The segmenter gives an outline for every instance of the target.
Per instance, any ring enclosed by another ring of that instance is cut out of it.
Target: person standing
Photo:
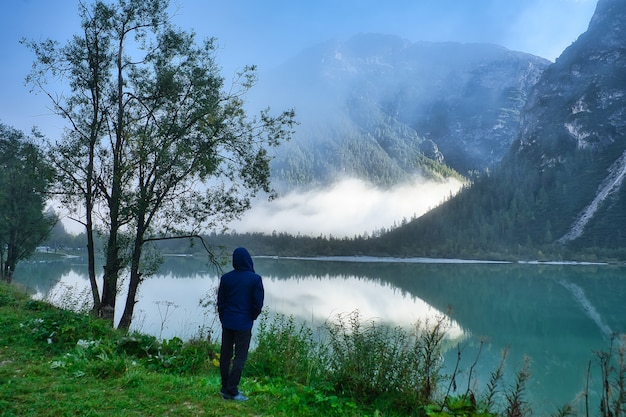
[[[218,289],[217,302],[218,313],[222,326],[222,335],[220,357],[220,368],[222,385],[220,393],[224,399],[243,401],[249,399],[240,392],[238,387],[247,357],[251,339],[253,323],[261,313],[264,300],[264,289],[261,276],[255,273],[251,256],[246,248],[240,247],[233,250],[232,261],[233,270],[221,276]]]

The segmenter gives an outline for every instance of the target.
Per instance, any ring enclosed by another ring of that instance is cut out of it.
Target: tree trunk
[[[12,281],[12,274],[8,271],[6,262],[1,264],[2,269],[0,271],[0,277],[2,281],[8,283],[9,285]]]
[[[92,214],[93,204],[91,203],[92,199],[92,195],[89,195],[86,200],[87,212],[86,230],[87,240],[88,270],[88,274],[91,288],[93,304],[92,312],[99,316],[101,312],[101,304],[99,290],[97,284],[95,268],[95,251],[93,225]],[[89,180],[87,187],[91,187],[92,186]],[[87,189],[91,191],[91,188]]]
[[[119,230],[119,214],[121,190],[121,183],[115,174],[114,177],[111,195],[109,201],[110,213],[110,224],[103,278],[102,298],[100,306],[100,316],[109,321],[112,326],[114,325],[114,316],[116,304],[118,279],[119,273],[123,266],[119,255],[120,249],[118,240]]]
[[[5,264],[5,267],[3,275],[3,280],[8,283],[11,283],[15,268],[15,262],[11,262],[7,261]]]
[[[142,282],[141,273],[135,266],[131,267],[130,280],[128,288],[128,292],[127,296],[124,310],[122,316],[118,325],[118,329],[127,330],[129,329],[132,322],[134,312],[134,308],[136,303],[136,297],[140,283]]]
[[[4,245],[1,241],[0,244],[0,280],[10,283],[11,281],[5,275],[5,270],[4,272],[5,266],[5,256]]]
[[[131,262],[130,279],[126,301],[125,308],[119,323],[118,328],[128,330],[130,327],[132,321],[138,288],[142,281],[142,274],[140,271],[140,263],[144,241],[143,238],[145,231],[144,222],[144,216],[140,215],[138,220],[132,257]]]
[[[16,241],[17,237],[16,235],[16,231],[12,230],[9,234],[9,241],[7,245],[7,255],[2,273],[4,282],[12,283],[13,272],[14,273],[17,262],[17,254]]]
[[[110,322],[111,326],[114,326],[114,316],[117,294],[117,284],[120,267],[119,250],[117,239],[117,231],[111,228],[108,243],[106,255],[106,263],[104,268],[102,296],[99,313],[100,317]]]
[[[120,209],[122,194],[123,156],[123,148],[125,131],[124,118],[125,114],[124,110],[123,91],[124,80],[123,73],[123,54],[124,34],[119,40],[116,62],[117,68],[117,92],[116,96],[117,106],[117,113],[115,127],[115,142],[111,148],[113,161],[112,174],[112,182],[108,202],[110,224],[105,267],[103,281],[103,290],[101,308],[102,315],[113,324],[117,293],[117,285],[119,272],[122,267],[119,255],[119,246],[118,237],[120,226]]]
[[[100,115],[100,84],[95,82],[92,87],[93,107],[93,118],[90,125],[89,150],[89,156],[86,174],[86,190],[85,197],[86,219],[87,250],[88,256],[88,274],[91,287],[93,302],[93,307],[92,312],[98,315],[101,311],[101,304],[99,290],[97,284],[95,268],[95,255],[93,214],[95,195],[95,182],[94,177],[95,155],[95,150],[97,145],[100,128],[99,113]],[[96,72],[94,78],[98,78],[99,74],[97,65],[92,65]],[[92,55],[90,53],[90,58],[98,58],[98,54]]]
[[[104,269],[102,296],[100,307],[100,316],[109,321],[112,326],[114,325],[114,316],[116,303],[119,272],[122,268],[122,262],[119,255],[120,249],[118,240],[119,230],[119,213],[121,189],[120,181],[116,179],[114,174],[113,185],[110,200],[109,198],[110,216],[110,223],[109,234],[106,253],[106,262]]]

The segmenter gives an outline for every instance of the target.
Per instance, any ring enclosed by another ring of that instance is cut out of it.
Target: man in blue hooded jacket
[[[238,387],[247,357],[251,339],[251,333],[254,321],[260,315],[264,300],[264,289],[261,276],[255,273],[251,256],[246,248],[240,247],[234,250],[232,257],[233,270],[221,276],[218,289],[217,304],[219,317],[222,324],[222,339],[220,357],[220,366],[222,386],[220,393],[224,399],[231,399],[241,401],[248,399],[239,392]]]

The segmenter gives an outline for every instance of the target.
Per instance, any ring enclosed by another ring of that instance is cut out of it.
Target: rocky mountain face
[[[614,0],[600,0],[588,30],[558,58],[556,62],[547,69],[531,93],[525,108],[518,152],[534,144],[542,151],[542,164],[550,164],[552,160],[566,152],[570,153],[575,150],[588,150],[600,152],[620,139],[626,121],[624,110],[624,82],[626,78],[623,71],[626,60],[626,22],[619,20],[623,15],[626,3]]]
[[[595,248],[622,250],[626,247],[626,83],[626,2],[622,0],[600,0],[588,29],[551,65],[543,71],[539,80],[530,90],[521,114],[521,123],[517,137],[497,168],[446,203],[386,237],[389,248],[408,242],[411,252],[447,247],[453,255],[464,249],[501,253],[528,248],[568,248],[589,250]]]
[[[371,34],[356,36],[345,42],[330,42],[311,48],[278,69],[260,89],[259,93],[275,107],[295,106],[300,125],[293,140],[279,151],[272,167],[274,176],[291,187],[331,182],[346,175],[364,179],[381,186],[389,186],[420,175],[432,178],[441,178],[459,173],[465,177],[473,171],[484,171],[498,163],[519,133],[521,110],[531,89],[550,62],[545,59],[493,45],[449,43],[410,42],[397,37]]]
[[[529,95],[523,114],[519,140],[511,150],[511,154],[503,163],[502,171],[509,166],[521,164],[536,170],[545,192],[549,195],[552,224],[557,226],[552,233],[555,240],[561,243],[575,242],[587,246],[626,246],[626,188],[623,181],[626,176],[626,3],[622,0],[600,0],[588,29],[544,73]]]

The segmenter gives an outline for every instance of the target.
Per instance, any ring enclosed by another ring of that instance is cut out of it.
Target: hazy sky
[[[412,41],[422,40],[496,43],[512,49],[531,53],[553,60],[586,29],[595,8],[597,0],[292,0],[172,0],[172,8],[177,10],[175,21],[179,26],[194,29],[200,37],[217,37],[219,46],[218,61],[228,75],[247,64],[256,64],[263,70],[279,64],[307,47],[329,39],[345,39],[354,34],[373,32],[399,35]],[[3,2],[0,18],[0,48],[2,59],[0,74],[2,97],[0,105],[0,121],[26,131],[35,124],[48,131],[48,125],[58,125],[45,118],[47,101],[29,93],[23,82],[33,59],[32,53],[18,43],[20,38],[35,39],[51,38],[63,42],[78,31],[77,1],[63,0],[14,0]]]
[[[585,31],[596,6],[597,0],[172,0],[172,9],[175,13],[175,23],[181,27],[195,30],[199,37],[217,37],[219,47],[217,60],[223,69],[223,75],[228,76],[248,64],[258,64],[260,77],[264,71],[280,64],[307,47],[332,39],[344,40],[357,33],[380,33],[398,35],[412,41],[447,41],[493,43],[553,60]],[[3,2],[0,18],[1,85],[0,122],[25,131],[36,125],[51,139],[59,135],[64,122],[48,110],[49,102],[44,96],[31,94],[23,83],[33,61],[32,53],[19,43],[19,39],[38,40],[50,38],[63,43],[80,30],[77,14],[77,1],[63,0],[13,0]],[[413,193],[401,189],[393,196],[375,193],[378,203],[370,201],[373,214],[393,211]],[[319,219],[310,215],[311,205],[319,208],[317,215],[328,216],[322,202],[328,197],[293,196],[298,202],[309,201],[309,205],[298,208],[313,222],[306,227],[319,231]],[[353,207],[346,207],[345,218],[334,219],[337,224],[344,224],[354,217],[354,212],[362,209],[364,203],[355,198]],[[437,189],[432,200],[419,191],[421,205],[430,207],[449,191]],[[369,215],[362,214],[365,223],[354,224],[351,230],[356,234],[379,227],[368,222]],[[405,213],[397,213],[398,219],[411,216],[420,211],[408,206]],[[293,220],[302,226],[306,226],[304,220]],[[341,193],[343,184],[333,191]]]

